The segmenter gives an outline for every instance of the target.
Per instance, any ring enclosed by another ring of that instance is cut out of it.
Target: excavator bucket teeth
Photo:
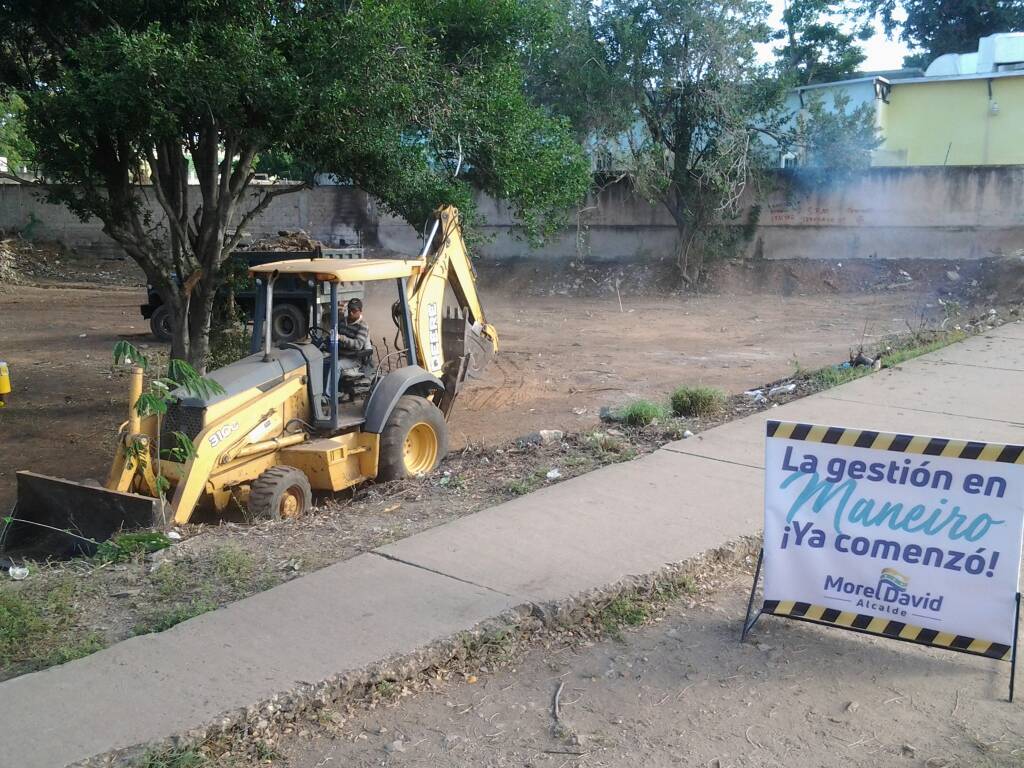
[[[17,474],[18,501],[9,519],[0,524],[0,552],[21,557],[36,558],[53,557],[62,558],[95,554],[97,543],[108,539],[120,531],[152,526],[160,524],[158,499],[130,493],[123,493],[20,470]]]

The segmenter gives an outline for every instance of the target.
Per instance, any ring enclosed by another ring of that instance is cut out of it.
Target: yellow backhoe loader
[[[143,391],[143,369],[136,367],[130,376],[129,417],[118,432],[118,447],[104,488],[26,472],[17,472],[18,500],[13,514],[0,533],[0,549],[12,554],[69,556],[90,551],[96,543],[126,529],[188,523],[199,508],[222,511],[236,504],[247,506],[251,517],[276,519],[300,516],[311,506],[312,491],[337,492],[371,479],[388,480],[431,472],[447,451],[447,420],[465,378],[479,373],[497,350],[497,332],[487,322],[476,291],[475,273],[462,237],[457,209],[445,206],[437,211],[420,259],[315,259],[275,262],[251,268],[258,289],[251,355],[207,375],[223,390],[205,397],[177,390],[164,416],[139,417],[134,406]],[[339,287],[347,283],[392,280],[398,289],[392,314],[398,329],[396,351],[347,357],[339,351]],[[305,279],[313,292],[329,287],[330,319],[327,330],[314,326],[307,341],[272,346],[271,333],[275,280],[284,277]],[[186,461],[172,461],[167,450],[175,433],[184,433],[195,447]],[[158,489],[166,481],[170,486],[162,503]]]

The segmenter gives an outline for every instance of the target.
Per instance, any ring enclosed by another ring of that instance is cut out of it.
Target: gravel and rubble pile
[[[250,251],[311,251],[323,246],[320,242],[312,238],[303,230],[280,230],[276,238],[262,238],[249,243],[240,244],[239,250]]]

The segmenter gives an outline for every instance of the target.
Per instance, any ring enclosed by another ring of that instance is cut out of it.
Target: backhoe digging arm
[[[448,363],[458,365],[460,360],[447,360],[442,339],[442,328],[446,289],[450,287],[458,308],[465,316],[466,329],[464,350],[459,357],[467,356],[466,366],[471,374],[479,374],[498,348],[498,336],[495,328],[488,323],[476,287],[476,277],[461,230],[458,210],[451,206],[443,206],[436,213],[438,226],[426,248],[427,265],[411,286],[408,301],[417,348],[418,358],[423,368],[442,378]]]

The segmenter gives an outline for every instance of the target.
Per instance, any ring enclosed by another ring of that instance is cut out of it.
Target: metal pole
[[[261,337],[264,331],[267,298],[266,293],[266,284],[264,280],[260,279],[256,279],[255,283],[257,288],[256,304],[253,316],[253,329],[250,343],[249,354],[252,355],[259,353],[261,346]]]
[[[438,229],[440,222],[439,216],[435,219],[429,235],[426,240],[420,258],[425,258],[429,251],[430,246]]]
[[[1011,653],[1011,671],[1009,687],[1009,702],[1012,703],[1014,699],[1015,675],[1019,634],[1020,619],[1021,593],[1017,592],[1016,601],[1013,641]]]
[[[338,409],[339,385],[338,336],[339,330],[338,284],[333,280],[330,284],[331,324],[329,342],[330,370],[330,383],[329,387],[330,399],[330,409],[331,429],[336,431],[339,427],[339,413]]]
[[[753,627],[761,613],[760,608],[752,621],[750,618],[761,573],[763,561],[763,547],[759,552],[752,587],[748,601],[746,613],[741,634],[741,642],[745,641],[747,635]]]
[[[407,278],[397,278],[399,294],[400,307],[402,314],[404,329],[404,334],[407,350],[407,361],[410,366],[418,364],[417,359],[411,317],[408,303],[407,290]]]
[[[268,277],[267,284],[267,288],[265,312],[264,322],[265,326],[264,331],[264,355],[263,362],[269,362],[272,345],[272,320],[273,294],[274,284],[278,274],[275,272]]]

